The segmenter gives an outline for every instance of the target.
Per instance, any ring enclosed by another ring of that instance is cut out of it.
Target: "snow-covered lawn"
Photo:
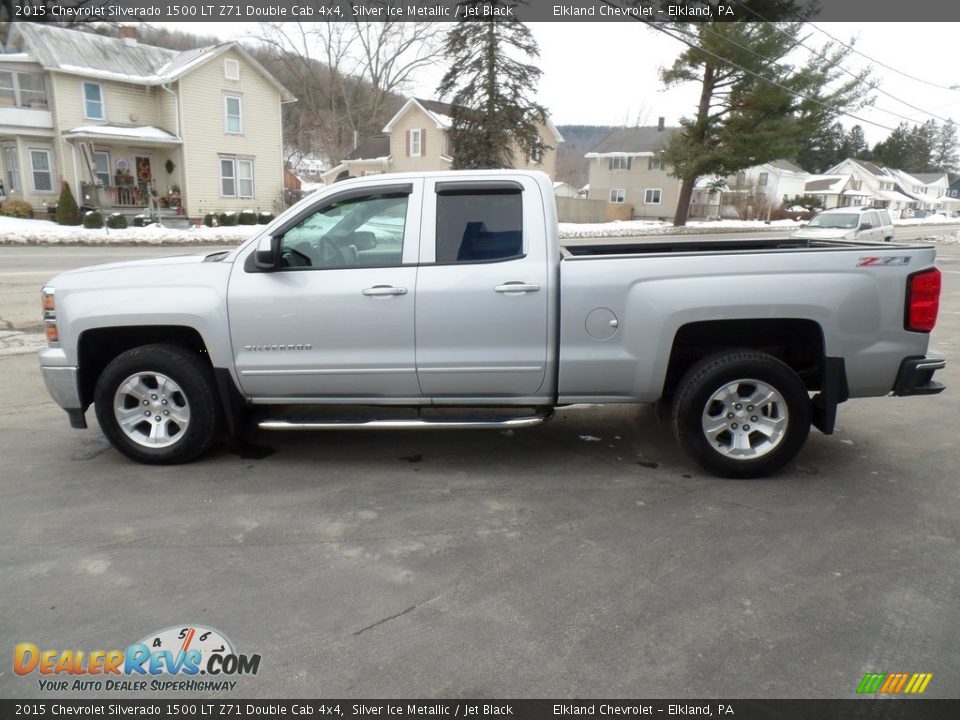
[[[178,229],[155,226],[131,227],[122,230],[88,229],[78,226],[62,226],[47,220],[34,220],[6,217],[0,217],[0,244],[67,244],[90,245],[113,244],[142,245],[181,244],[238,244],[252,235],[262,226],[239,226],[210,228],[206,227]]]
[[[62,226],[50,221],[0,217],[0,244],[30,245],[55,244],[99,245],[106,244],[143,245],[234,245],[239,244],[259,231],[263,226],[241,226],[209,228],[204,226],[178,229],[155,226],[140,228],[131,227],[122,230],[88,229],[82,227]],[[560,236],[564,239],[667,235],[672,234],[702,234],[732,231],[749,231],[790,230],[802,224],[795,221],[785,220],[771,222],[730,220],[712,221],[692,221],[684,228],[675,228],[668,222],[632,220],[588,224],[560,223]],[[931,225],[960,223],[960,219],[937,214],[921,219],[894,220],[896,225]],[[943,240],[950,243],[957,240]]]

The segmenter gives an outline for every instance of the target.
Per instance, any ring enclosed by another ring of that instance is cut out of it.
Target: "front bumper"
[[[944,368],[946,364],[945,359],[941,358],[916,357],[903,359],[894,385],[893,392],[897,396],[920,395],[930,395],[939,393],[946,389],[945,385],[932,380],[934,372]]]
[[[78,368],[69,366],[59,367],[41,366],[41,371],[44,381],[49,393],[56,403],[67,412],[72,428],[87,428],[84,414],[85,408],[81,399],[79,385]]]

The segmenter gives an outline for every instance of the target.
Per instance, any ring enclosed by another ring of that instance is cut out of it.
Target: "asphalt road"
[[[22,679],[11,672],[12,647],[21,641],[58,649],[120,649],[170,625],[201,624],[223,631],[241,652],[262,655],[261,672],[221,696],[476,697],[851,697],[864,672],[933,672],[927,697],[960,696],[958,577],[960,573],[960,449],[956,435],[960,384],[960,246],[939,247],[945,290],[933,347],[953,360],[937,377],[951,388],[936,397],[853,401],[841,407],[837,435],[813,434],[798,460],[773,480],[724,482],[705,475],[687,461],[647,407],[565,409],[550,424],[523,432],[254,434],[244,449],[221,448],[189,467],[153,468],[131,464],[109,448],[96,427],[74,431],[46,393],[31,354],[0,358],[0,643],[0,697],[42,697],[35,675]]]
[[[99,247],[63,246],[0,246],[0,330],[38,331],[42,329],[39,308],[39,292],[44,283],[59,272],[94,264],[216,250],[217,246],[156,246],[152,247],[122,246]],[[916,241],[927,237],[960,231],[960,224],[928,226],[901,226],[896,228],[895,240],[905,242]],[[631,237],[569,240],[569,244],[625,243],[664,240],[664,236]],[[693,241],[753,238],[762,235],[756,231],[683,236]],[[762,234],[772,237],[787,237],[788,231],[773,231]]]

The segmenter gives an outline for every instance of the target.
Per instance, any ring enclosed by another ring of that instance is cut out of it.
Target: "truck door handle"
[[[380,296],[403,295],[407,294],[407,289],[402,287],[395,287],[387,285],[377,285],[372,287],[366,288],[361,291],[364,296]]]
[[[529,292],[538,292],[542,287],[538,284],[533,284],[518,282],[509,282],[494,287],[494,291],[499,293],[518,294]]]

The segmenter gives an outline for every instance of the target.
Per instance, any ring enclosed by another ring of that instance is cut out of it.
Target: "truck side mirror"
[[[260,240],[254,255],[254,264],[257,269],[263,271],[268,271],[276,269],[279,265],[280,246],[282,240],[282,236],[269,236]]]
[[[872,225],[869,223],[862,223],[859,227],[860,232],[861,231],[868,230],[872,229]]]

